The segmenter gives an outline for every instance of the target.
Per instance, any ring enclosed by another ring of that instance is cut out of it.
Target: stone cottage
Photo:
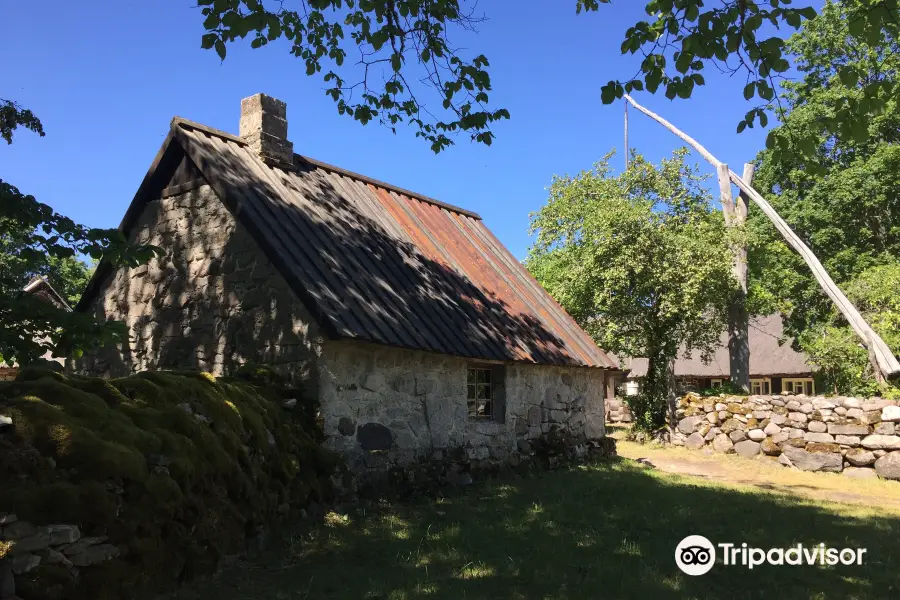
[[[618,362],[593,342],[483,224],[478,214],[296,154],[287,138],[286,104],[270,97],[258,94],[241,101],[240,137],[177,118],[119,225],[130,239],[160,246],[164,255],[136,268],[117,268],[101,262],[77,309],[128,324],[129,343],[86,356],[78,368],[93,374],[114,376],[151,369],[196,368],[222,375],[249,361],[274,365],[319,400],[329,446],[345,453],[354,467],[401,465],[433,453],[461,447],[472,460],[499,462],[528,451],[533,440],[560,431],[575,446],[603,436],[604,398],[611,393]]]

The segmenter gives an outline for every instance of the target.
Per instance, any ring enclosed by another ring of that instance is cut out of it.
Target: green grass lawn
[[[332,514],[309,535],[294,540],[271,555],[239,567],[215,581],[181,593],[176,597],[214,600],[261,599],[429,599],[698,598],[721,599],[758,598],[900,598],[900,515],[894,512],[822,502],[712,484],[651,470],[629,461],[619,460],[606,464],[487,483],[459,495],[437,501],[387,507],[374,513],[350,517]],[[861,566],[761,566],[753,570],[717,564],[707,576],[683,576],[674,563],[674,546],[688,534],[701,534],[712,540],[767,548],[824,542],[828,547],[867,547],[866,563]]]

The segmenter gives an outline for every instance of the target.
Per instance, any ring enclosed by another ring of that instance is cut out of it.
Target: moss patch
[[[40,567],[31,579],[53,578],[52,588],[71,598],[119,598],[214,570],[223,555],[241,550],[248,534],[294,509],[298,510],[313,501],[324,502],[330,492],[330,476],[339,460],[320,446],[322,435],[315,427],[315,408],[299,400],[293,410],[283,408],[285,398],[302,398],[299,390],[286,389],[272,373],[254,367],[245,377],[218,378],[202,373],[151,372],[113,380],[63,375],[44,369],[24,369],[15,382],[0,382],[0,413],[13,418],[13,431],[0,435],[0,482],[0,513],[12,513],[35,524],[73,523],[88,535],[105,535],[123,550],[121,559],[83,570],[77,586],[62,581],[59,573]]]

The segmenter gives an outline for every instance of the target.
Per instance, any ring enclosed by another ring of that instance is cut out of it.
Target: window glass
[[[490,368],[469,367],[467,371],[467,389],[468,411],[470,418],[483,419],[491,419],[493,416],[493,388],[492,373]]]

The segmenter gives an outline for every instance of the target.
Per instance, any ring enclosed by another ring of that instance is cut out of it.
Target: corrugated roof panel
[[[311,305],[311,311],[333,335],[480,359],[615,368],[618,363],[595,344],[487,229],[476,214],[299,156],[292,171],[266,165],[237,138],[178,120],[172,124],[185,150],[301,297]]]

